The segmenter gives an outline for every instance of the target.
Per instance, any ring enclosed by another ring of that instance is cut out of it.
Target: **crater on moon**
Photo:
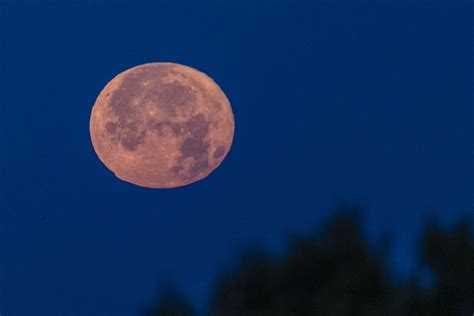
[[[230,104],[226,96],[214,81],[205,74],[187,66],[170,63],[154,63],[134,67],[118,75],[108,83],[98,97],[92,111],[90,123],[90,131],[94,149],[102,162],[121,179],[141,186],[155,188],[169,188],[183,186],[203,179],[221,164],[231,147],[234,131],[234,120]]]

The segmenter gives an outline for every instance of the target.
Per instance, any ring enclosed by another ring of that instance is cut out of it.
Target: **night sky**
[[[0,0],[0,269],[0,314],[8,315],[133,315],[159,295],[161,287],[173,284],[199,306],[205,305],[215,280],[247,247],[262,247],[277,252],[285,248],[289,235],[322,226],[341,202],[357,203],[364,209],[363,222],[368,238],[375,242],[384,231],[393,235],[393,252],[388,261],[401,280],[416,271],[416,244],[425,219],[435,217],[448,227],[465,216],[474,221],[473,24],[472,2],[467,0],[410,0],[214,1],[50,1]],[[219,168],[207,178],[192,185],[172,190],[144,189],[119,180],[98,160],[91,143],[89,129],[90,110],[103,86],[118,73],[139,64],[161,61],[185,64],[209,74],[227,94],[234,110],[236,129],[232,150]]]

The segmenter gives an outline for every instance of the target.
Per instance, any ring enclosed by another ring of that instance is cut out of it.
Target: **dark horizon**
[[[233,263],[243,249],[254,247],[278,253],[285,249],[288,236],[311,231],[334,216],[334,209],[342,202],[358,203],[364,211],[362,226],[371,244],[385,234],[392,236],[392,253],[387,262],[400,282],[407,279],[416,268],[417,242],[427,219],[436,217],[443,227],[451,227],[463,217],[474,224],[474,162],[472,2],[468,0],[441,1],[349,0],[334,2],[325,0],[292,2],[288,0],[242,1],[76,1],[72,3],[0,0],[0,140],[4,148],[0,157],[0,315],[54,315],[62,313],[93,315],[132,315],[159,295],[162,287],[172,283],[197,306],[204,306],[222,269]],[[117,74],[138,64],[167,61],[188,65],[209,74],[228,96],[235,116],[235,133],[232,148],[220,167],[207,178],[192,185],[172,190],[149,190],[120,181],[103,166],[93,150],[89,133],[89,120],[93,104],[104,85]]]

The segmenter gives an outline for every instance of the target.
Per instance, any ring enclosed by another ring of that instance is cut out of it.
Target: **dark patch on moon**
[[[138,145],[142,144],[146,141],[144,141],[146,134],[146,130],[144,130],[140,132],[138,128],[139,123],[135,122],[130,122],[126,124],[126,130],[123,135],[121,141],[122,146],[126,149],[130,151],[133,151],[137,149]]]
[[[122,142],[121,142],[124,148],[130,151],[133,151],[137,149],[138,145],[143,144],[144,142],[144,132],[137,134],[132,132],[128,132],[123,135]]]
[[[185,125],[185,127],[189,132],[191,136],[184,140],[181,146],[181,153],[184,158],[191,157],[197,159],[207,154],[209,143],[204,141],[204,139],[208,132],[209,128],[209,124],[205,118],[204,114],[198,114],[189,120]]]
[[[209,168],[208,159],[208,151],[210,146],[208,141],[204,141],[209,129],[209,123],[203,114],[198,114],[191,118],[185,125],[185,127],[189,132],[191,136],[185,139],[181,145],[181,152],[182,158],[193,157],[193,164],[188,176],[186,177],[192,178]]]
[[[171,172],[172,172],[174,176],[178,176],[181,171],[183,170],[183,166],[181,165],[175,165],[171,168]]]
[[[117,144],[118,140],[120,137],[118,129],[119,129],[119,125],[117,123],[110,121],[108,121],[105,126],[105,129],[111,140],[114,144]]]
[[[201,159],[196,161],[195,161],[189,174],[189,178],[193,178],[199,175],[200,173],[205,171],[208,170],[209,164],[207,159]]]
[[[224,146],[220,146],[215,150],[213,155],[215,159],[217,159],[223,156],[225,152],[225,150]]]
[[[204,115],[205,114],[199,113],[193,117],[186,123],[186,127],[192,136],[193,137],[199,139],[203,139],[207,134],[209,130],[209,123]]]
[[[116,133],[117,129],[117,123],[115,123],[110,121],[106,123],[105,127],[108,133],[112,135],[114,135]]]
[[[181,153],[183,158],[193,157],[194,159],[198,159],[205,155],[207,155],[207,149],[208,151],[209,144],[205,142],[202,140],[191,137],[185,139],[181,145]]]
[[[127,76],[116,91],[112,96],[110,103],[109,103],[113,113],[117,115],[119,124],[122,125],[126,122],[126,119],[134,112],[130,105],[133,99],[138,97],[140,94],[141,88],[140,84],[136,80],[132,80]]]

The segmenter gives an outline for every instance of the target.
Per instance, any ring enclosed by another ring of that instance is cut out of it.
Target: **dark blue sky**
[[[390,262],[402,277],[416,269],[415,246],[423,220],[434,215],[449,225],[474,211],[473,34],[472,2],[436,0],[196,1],[72,1],[68,3],[0,0],[0,241],[0,314],[8,315],[131,315],[154,298],[163,284],[174,283],[196,303],[203,305],[215,278],[247,246],[261,246],[277,251],[284,248],[288,235],[309,230],[334,214],[333,209],[340,201],[359,202],[365,209],[365,227],[371,240],[386,230],[394,235],[394,250]],[[130,185],[115,178],[99,161],[92,148],[88,128],[90,111],[99,92],[114,75],[137,64],[167,60],[189,65],[209,74],[223,89],[232,103],[236,122],[235,144],[224,162],[210,177],[193,185],[173,190],[151,190]]]

